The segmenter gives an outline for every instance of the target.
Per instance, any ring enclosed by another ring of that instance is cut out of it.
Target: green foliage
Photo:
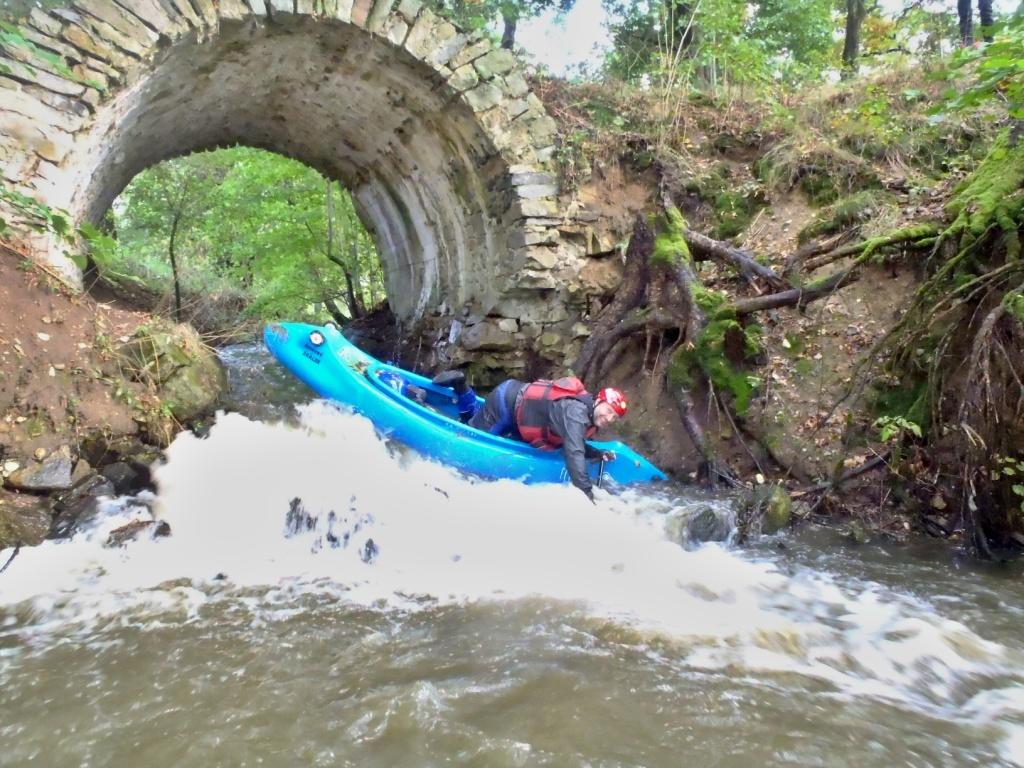
[[[306,166],[283,157],[245,147],[186,156],[152,167],[135,178],[113,205],[115,237],[96,241],[98,267],[110,273],[137,277],[165,292],[172,280],[169,250],[173,241],[185,292],[198,297],[240,293],[246,316],[261,320],[294,317],[328,319],[336,308],[348,317],[384,298],[383,275],[373,241],[363,227],[348,194]],[[353,296],[349,295],[348,280],[352,280]]]
[[[832,12],[833,0],[756,0],[753,4],[739,0],[702,0],[698,3],[686,3],[675,0],[652,0],[646,3],[612,0],[606,3],[613,19],[610,29],[614,44],[605,61],[605,73],[629,82],[654,81],[680,84],[686,89],[728,90],[734,86],[768,88],[817,78],[833,57],[832,38],[837,25]]]
[[[916,423],[907,419],[902,416],[884,416],[877,419],[873,424],[878,430],[880,439],[884,444],[897,439],[901,440],[905,434],[911,434],[920,439],[922,435],[921,427]]]
[[[48,232],[67,242],[73,241],[74,233],[69,214],[65,211],[58,211],[12,188],[5,182],[0,188],[0,201],[18,217],[24,220],[28,227],[38,232]],[[11,229],[11,223],[0,217],[0,235],[7,235]]]
[[[930,404],[928,382],[924,379],[914,379],[908,382],[879,382],[874,385],[870,402],[870,410],[878,417],[878,421],[890,423],[897,419],[901,419],[917,424],[924,424],[928,421]]]
[[[1024,14],[1017,14],[994,36],[994,40],[981,48],[969,48],[961,50],[954,56],[949,68],[941,74],[961,87],[947,92],[946,102],[935,111],[948,109],[957,111],[972,110],[984,105],[1002,104],[1013,118],[1024,118]]]
[[[1009,493],[1017,503],[1019,512],[1024,515],[1024,457],[1018,456],[1006,456],[997,454],[993,457],[990,472],[990,479],[994,482],[1002,480],[1008,488]]]
[[[77,228],[73,228],[71,216],[67,211],[54,209],[12,188],[6,182],[0,185],[0,210],[5,208],[13,213],[20,222],[31,230],[52,235],[64,246],[64,255],[71,260],[80,268],[84,268],[86,264],[85,252],[91,251],[100,252],[110,248],[112,241],[89,224],[85,224]],[[13,230],[12,224],[0,216],[0,236],[9,235]]]
[[[1003,300],[1006,307],[1010,314],[1019,322],[1024,326],[1024,291],[1018,290],[1006,294]]]

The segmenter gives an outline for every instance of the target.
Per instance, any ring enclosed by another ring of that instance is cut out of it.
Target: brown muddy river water
[[[687,551],[666,536],[666,523],[699,501],[674,490],[603,495],[595,508],[571,488],[471,481],[386,445],[363,420],[314,402],[284,421],[275,413],[222,416],[205,439],[182,435],[168,450],[156,498],[111,500],[92,524],[72,539],[23,551],[0,577],[0,766],[987,766],[1024,764],[1024,658],[1020,638],[1024,596],[1019,565],[978,567],[928,545],[847,547],[833,530],[812,530],[743,550],[714,544]],[[140,514],[145,503],[171,524],[173,536],[104,548],[109,531]],[[260,354],[241,350],[230,360],[255,399],[266,404]]]

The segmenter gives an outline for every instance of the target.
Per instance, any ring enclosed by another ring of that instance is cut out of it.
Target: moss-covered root
[[[1019,230],[1024,206],[1024,140],[1007,129],[997,139],[990,152],[974,172],[960,186],[946,208],[953,221],[945,236],[960,238],[963,249],[979,239],[994,226],[1002,231],[1008,259],[1020,258]]]
[[[855,256],[857,263],[864,263],[879,251],[899,245],[906,247],[926,247],[932,245],[939,230],[934,224],[919,224],[900,229],[863,241],[841,247],[830,252],[807,260],[803,267],[808,271],[812,271],[830,263],[849,256]]]
[[[656,236],[653,249],[648,262],[653,266],[658,266],[670,269],[683,264],[693,267],[693,258],[686,240],[687,224],[684,217],[676,206],[666,206],[661,221],[660,233]]]

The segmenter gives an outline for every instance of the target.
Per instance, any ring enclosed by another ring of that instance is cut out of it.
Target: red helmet
[[[609,387],[600,390],[597,394],[595,399],[597,403],[605,403],[609,405],[620,418],[627,413],[628,405],[625,395],[618,389]]]

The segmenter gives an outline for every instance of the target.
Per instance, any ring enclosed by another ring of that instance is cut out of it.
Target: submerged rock
[[[72,535],[94,519],[99,510],[99,501],[101,497],[110,497],[116,494],[113,484],[101,475],[92,475],[66,492],[58,496],[53,508],[53,519],[49,535],[56,538],[65,538]]]
[[[110,548],[123,546],[129,541],[136,540],[144,531],[148,531],[151,538],[169,536],[172,531],[168,522],[160,520],[135,520],[111,531],[104,546]]]
[[[780,485],[759,485],[747,492],[740,500],[738,507],[738,531],[741,540],[750,536],[774,534],[786,527],[790,522],[792,515],[792,501],[787,491]]]
[[[705,503],[701,503],[672,514],[666,524],[668,537],[688,548],[707,542],[718,542],[727,541],[733,529],[734,519],[732,511],[726,507]]]

